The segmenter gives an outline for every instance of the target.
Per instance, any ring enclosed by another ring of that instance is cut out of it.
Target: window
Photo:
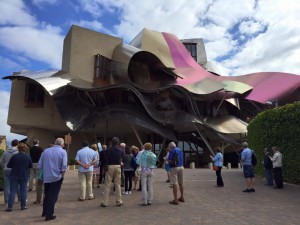
[[[25,103],[25,106],[28,107],[44,107],[44,89],[39,85],[35,83],[27,82],[29,83],[26,83]]]
[[[183,43],[188,51],[189,51],[191,55],[194,59],[196,62],[197,60],[197,43]]]
[[[100,79],[101,80],[108,81],[110,80],[111,66],[111,60],[99,54],[95,56],[95,70],[94,79],[96,80]]]

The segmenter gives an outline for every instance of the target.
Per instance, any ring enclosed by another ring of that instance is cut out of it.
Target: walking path
[[[69,171],[66,175],[55,211],[56,219],[52,221],[45,222],[41,216],[42,206],[31,204],[35,199],[35,191],[28,193],[28,210],[21,211],[18,203],[15,204],[13,212],[5,212],[3,204],[0,208],[0,225],[22,225],[41,224],[72,225],[93,225],[97,224],[124,225],[133,225],[138,224],[142,225],[179,224],[186,225],[203,224],[223,224],[233,225],[252,224],[265,225],[300,224],[300,186],[292,185],[285,185],[283,190],[273,189],[264,185],[265,181],[261,179],[257,179],[256,193],[243,193],[242,191],[245,187],[245,182],[241,170],[235,169],[222,171],[225,188],[215,188],[216,179],[214,171],[207,169],[186,169],[184,172],[185,202],[178,205],[171,205],[167,202],[172,199],[172,190],[166,182],[166,175],[164,169],[157,169],[155,172],[154,185],[154,200],[152,206],[140,206],[141,192],[133,191],[132,195],[123,195],[124,206],[120,207],[115,206],[115,196],[111,193],[110,198],[109,206],[105,208],[99,207],[104,185],[99,188],[95,188],[94,192],[96,199],[82,202],[77,201],[79,194],[79,184],[77,171]]]

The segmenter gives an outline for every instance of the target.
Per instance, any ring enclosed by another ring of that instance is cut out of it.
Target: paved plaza
[[[79,183],[77,175],[77,171],[69,171],[66,175],[55,211],[56,219],[52,221],[45,222],[41,216],[43,206],[31,204],[35,199],[35,191],[28,193],[28,209],[21,212],[19,203],[15,204],[13,212],[5,212],[2,204],[0,208],[0,225],[6,225],[52,224],[63,225],[90,225],[101,224],[120,225],[149,224],[153,225],[158,224],[180,224],[184,225],[195,224],[226,224],[230,225],[239,224],[259,224],[263,225],[286,224],[300,224],[300,186],[286,184],[283,190],[278,190],[265,186],[263,179],[258,178],[257,181],[256,193],[242,193],[245,185],[241,170],[235,169],[222,171],[225,188],[214,188],[216,178],[213,170],[205,169],[185,169],[184,174],[185,198],[186,202],[175,205],[171,205],[167,202],[172,199],[172,192],[169,184],[165,182],[166,176],[164,169],[157,169],[155,172],[154,187],[154,200],[152,206],[140,206],[141,192],[137,191],[133,191],[132,195],[123,195],[124,206],[120,207],[115,206],[115,196],[111,193],[110,198],[109,206],[106,208],[99,207],[104,185],[99,188],[94,188],[95,200],[87,200],[83,202],[77,201],[79,193]]]

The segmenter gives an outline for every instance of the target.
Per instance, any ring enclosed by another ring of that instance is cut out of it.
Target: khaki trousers
[[[108,205],[108,203],[109,193],[111,188],[112,180],[114,180],[115,187],[116,193],[116,204],[122,204],[122,199],[120,183],[121,183],[121,166],[119,165],[108,165],[108,170],[105,174],[105,187],[103,199],[102,204],[107,205]]]
[[[90,172],[78,172],[78,174],[80,182],[80,199],[85,199],[87,193],[88,198],[93,198],[92,182],[93,180],[93,173],[92,171]]]

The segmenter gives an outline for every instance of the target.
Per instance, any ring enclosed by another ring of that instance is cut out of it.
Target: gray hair
[[[172,148],[176,147],[176,146],[175,142],[170,142],[168,146],[170,147],[168,148]]]
[[[58,138],[56,139],[54,144],[57,145],[61,146],[64,145],[64,139],[62,138]]]
[[[39,144],[39,141],[36,137],[35,139],[34,137],[33,142],[34,145]]]
[[[126,144],[124,143],[120,143],[120,147],[123,148],[127,147],[126,146]]]
[[[247,142],[243,142],[242,145],[243,148],[247,148],[248,147],[248,143]]]

